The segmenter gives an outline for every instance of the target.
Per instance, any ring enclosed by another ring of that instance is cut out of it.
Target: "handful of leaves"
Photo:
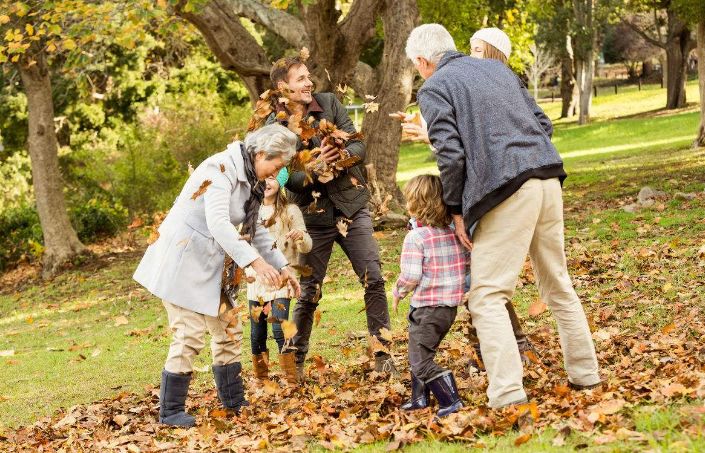
[[[276,114],[276,119],[280,121],[287,121],[287,127],[298,136],[306,147],[315,136],[320,139],[321,146],[331,146],[338,154],[337,158],[331,162],[327,161],[321,154],[321,147],[316,147],[312,149],[299,151],[292,161],[291,166],[292,171],[304,171],[306,177],[304,185],[313,183],[314,174],[320,182],[325,183],[330,181],[340,174],[340,172],[357,164],[361,158],[357,156],[351,156],[345,148],[349,141],[362,139],[362,134],[358,132],[352,134],[337,128],[335,124],[325,119],[314,125],[315,118],[311,117],[304,119],[300,113],[291,114],[282,110]],[[287,105],[289,101],[289,90],[285,87],[283,91],[272,89],[265,91],[257,102],[254,113],[249,123],[248,130],[252,131],[264,125],[268,117],[275,111],[277,103]]]

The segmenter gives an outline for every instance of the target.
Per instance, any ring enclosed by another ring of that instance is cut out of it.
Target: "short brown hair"
[[[423,224],[436,227],[446,227],[450,224],[451,218],[448,208],[443,201],[443,191],[440,177],[435,175],[421,175],[411,178],[404,189],[404,195],[407,201],[407,207],[410,214]]]
[[[274,89],[277,89],[278,82],[282,81],[287,82],[288,80],[288,73],[291,68],[294,67],[305,64],[299,56],[294,57],[286,57],[278,59],[273,65],[270,71],[270,78]]]

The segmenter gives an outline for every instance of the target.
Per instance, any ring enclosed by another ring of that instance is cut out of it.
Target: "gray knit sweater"
[[[551,141],[552,127],[551,122],[529,94],[515,74],[504,64],[496,60],[473,58],[452,50],[445,54],[438,64],[435,73],[425,81],[417,96],[422,115],[427,120],[431,144],[436,150],[444,193],[444,200],[453,213],[462,213],[468,227],[515,192],[523,183],[532,178],[546,179],[558,177],[562,183],[566,176],[561,159]]]

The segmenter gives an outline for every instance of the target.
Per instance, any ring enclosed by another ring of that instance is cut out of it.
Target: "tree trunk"
[[[576,22],[580,29],[576,35],[574,44],[575,48],[575,54],[576,83],[578,87],[579,99],[579,115],[578,124],[583,125],[588,123],[590,118],[590,109],[592,98],[592,89],[594,73],[594,64],[595,50],[597,47],[597,31],[593,25],[594,14],[594,10],[597,0],[574,0],[573,4]]]
[[[405,39],[418,22],[418,9],[415,0],[385,0],[382,16],[385,40],[383,58],[377,70],[377,85],[375,93],[358,93],[378,95],[374,102],[379,103],[379,112],[365,114],[362,130],[366,137],[367,155],[366,161],[375,167],[377,182],[380,192],[377,200],[373,200],[373,204],[382,203],[389,193],[396,203],[390,207],[394,209],[402,206],[403,197],[396,183],[396,175],[401,137],[399,121],[389,117],[389,113],[404,111],[410,101],[414,72],[413,67],[405,52]]]
[[[31,160],[32,176],[37,208],[44,239],[43,274],[44,278],[54,276],[65,263],[85,250],[69,220],[64,197],[58,159],[58,146],[54,126],[54,115],[52,93],[49,72],[44,53],[39,53],[33,61],[26,57],[17,65],[27,97],[29,130],[28,139],[28,149]]]
[[[700,125],[697,138],[695,142],[695,146],[705,146],[705,18],[701,18],[698,24],[697,33],[698,70],[700,102]]]
[[[686,91],[685,89],[687,77],[687,56],[691,48],[690,29],[670,10],[668,11],[669,21],[669,28],[673,29],[673,37],[669,32],[669,38],[665,46],[667,65],[667,72],[668,76],[666,84],[667,92],[667,102],[666,109],[674,109],[686,106]]]
[[[566,34],[565,44],[561,49],[560,53],[561,65],[561,84],[560,89],[562,101],[561,118],[568,118],[575,115],[576,105],[578,97],[574,71],[575,65],[574,55],[571,36]]]
[[[579,115],[578,124],[583,125],[588,123],[590,119],[590,110],[593,92],[592,85],[593,87],[594,61],[591,57],[585,60],[579,59],[576,60],[577,83],[579,96]]]

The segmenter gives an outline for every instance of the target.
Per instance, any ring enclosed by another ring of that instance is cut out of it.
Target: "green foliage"
[[[498,27],[506,32],[512,43],[512,54],[509,61],[510,67],[519,73],[523,73],[526,64],[532,60],[529,47],[533,42],[535,31],[535,26],[530,19],[529,11],[533,0],[463,0],[459,1],[445,0],[419,0],[418,4],[423,23],[439,23],[445,26],[453,37],[459,51],[469,53],[469,41],[474,32],[483,27]]]
[[[33,206],[25,204],[16,207],[0,210],[0,244],[0,271],[4,271],[17,262],[26,261],[35,261],[41,254],[42,232],[36,210]]]
[[[3,183],[0,189],[0,212],[13,208],[17,208],[23,204],[33,201],[33,189],[30,183],[31,179],[31,171],[29,158],[25,152],[20,152],[12,155],[3,162],[0,162],[0,179]]]
[[[92,242],[98,239],[105,237],[113,236],[128,224],[128,211],[119,204],[100,198],[92,198],[85,203],[77,204],[70,209],[70,216],[74,227],[81,242]]]

